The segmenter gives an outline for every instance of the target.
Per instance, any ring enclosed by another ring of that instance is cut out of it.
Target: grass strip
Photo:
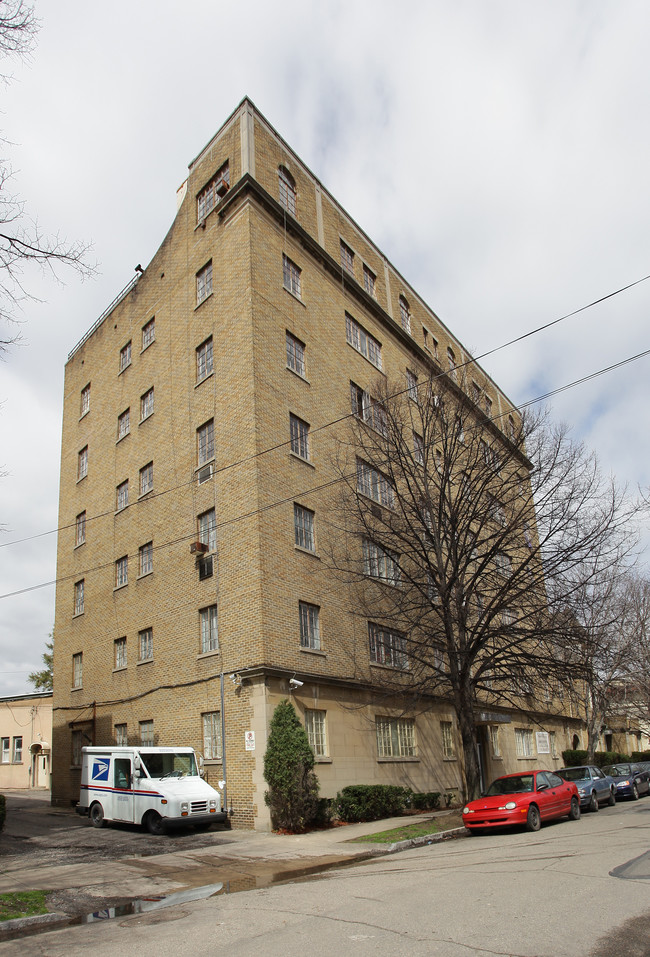
[[[16,892],[0,894],[0,922],[47,913],[47,908],[45,903],[47,892],[38,890],[34,891]]]
[[[409,840],[420,837],[441,832],[462,826],[462,818],[459,812],[453,813],[432,818],[418,823],[408,824],[352,839],[351,842],[364,843],[385,843],[390,844],[405,840]]]

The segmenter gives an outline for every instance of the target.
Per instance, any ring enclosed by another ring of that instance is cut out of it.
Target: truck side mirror
[[[135,755],[133,761],[134,770],[139,772],[141,769],[141,763],[139,755]]]

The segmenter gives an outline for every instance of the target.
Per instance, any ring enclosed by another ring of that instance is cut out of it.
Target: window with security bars
[[[128,479],[118,485],[116,489],[116,510],[118,511],[125,508],[129,504],[128,489],[129,484]]]
[[[114,665],[115,669],[125,668],[127,665],[127,641],[125,636],[114,641]]]
[[[214,420],[212,419],[197,429],[197,462],[199,467],[213,459],[215,455],[214,428]]]
[[[315,756],[326,756],[328,752],[327,748],[326,729],[326,711],[315,709],[305,709],[305,728],[309,743],[313,751]]]
[[[306,460],[309,460],[309,424],[303,420],[290,413],[290,437],[291,451],[296,455]]]
[[[141,577],[153,573],[153,542],[149,542],[139,547],[139,576]]]
[[[519,728],[515,728],[515,735],[516,753],[517,757],[533,757],[533,733],[531,729]]]
[[[153,490],[153,462],[150,462],[139,470],[139,482],[140,496],[144,495]]]
[[[116,746],[128,746],[127,724],[116,724],[114,727],[114,738]]]
[[[83,653],[77,653],[72,656],[72,688],[78,688],[82,687],[83,679]]]
[[[361,459],[357,459],[357,488],[358,492],[383,505],[389,507],[393,507],[394,501],[394,494],[393,489],[389,482],[383,474],[373,467]]]
[[[368,539],[364,539],[362,544],[363,550],[364,575],[375,578],[392,585],[399,585],[400,579],[399,558],[397,554],[385,549]]]
[[[140,631],[139,634],[139,661],[146,661],[153,658],[153,631],[151,627]]]
[[[292,371],[305,378],[306,373],[305,368],[305,344],[287,331],[286,334],[286,344],[287,366]]]
[[[350,380],[351,409],[352,413],[380,433],[385,434],[386,430],[386,414],[384,406],[377,400],[372,398],[370,394],[355,383]]]
[[[200,382],[213,372],[213,337],[211,336],[198,346],[196,350],[196,371],[197,383]]]
[[[381,717],[377,716],[376,721],[376,736],[378,757],[415,757],[415,724],[414,719]]]
[[[375,366],[381,370],[382,366],[381,344],[356,321],[353,317],[346,313],[346,339],[349,344]]]
[[[346,271],[352,274],[354,273],[354,252],[348,244],[346,244],[341,238],[340,243],[340,258],[341,264]]]
[[[284,288],[298,298],[301,298],[301,270],[293,261],[283,254],[283,282]]]
[[[121,348],[120,352],[119,371],[122,372],[131,364],[132,354],[132,344],[130,340],[126,345]]]
[[[281,205],[294,216],[296,215],[296,187],[294,178],[288,170],[284,166],[280,166],[278,171],[279,185],[279,197]]]
[[[203,654],[219,650],[218,635],[218,623],[217,606],[213,605],[200,610],[201,651]]]
[[[440,721],[443,758],[451,758],[455,757],[455,747],[453,731],[453,725],[451,721]]]
[[[81,391],[80,417],[82,417],[89,412],[90,408],[90,382]]]
[[[211,295],[213,290],[212,261],[209,261],[196,275],[196,296],[197,306]]]
[[[365,263],[363,266],[363,282],[365,291],[374,298],[376,298],[376,276]]]
[[[319,621],[320,609],[318,606],[304,602],[299,602],[300,632],[300,644],[302,648],[313,650],[320,650],[321,645],[320,634],[320,625]]]
[[[407,299],[402,295],[400,295],[399,300],[400,321],[403,329],[410,333],[411,331],[411,318],[409,305]]]
[[[197,195],[197,222],[201,222],[211,211],[216,205],[221,197],[225,195],[229,188],[230,184],[229,162],[227,161]]]
[[[87,476],[88,470],[88,445],[78,452],[78,461],[77,480],[83,479]]]
[[[125,411],[118,416],[117,437],[118,441],[130,433],[130,409],[127,408]]]
[[[408,659],[406,651],[406,640],[403,634],[383,626],[368,622],[370,662],[400,669],[408,669]]]
[[[214,507],[198,516],[197,523],[198,541],[208,546],[208,551],[212,552],[216,551],[216,546],[217,542],[216,535],[216,513]]]
[[[206,713],[202,714],[203,728],[203,757],[207,760],[219,760],[222,756],[222,731],[221,714],[218,710],[214,712]]]
[[[155,341],[155,317],[152,317],[142,328],[142,352]]]
[[[140,418],[141,422],[154,413],[154,388],[152,387],[141,396],[140,409]]]
[[[79,615],[84,613],[84,581],[83,579],[75,583],[74,588],[74,615]]]
[[[139,727],[140,745],[144,747],[150,747],[154,746],[154,724],[153,720],[139,721]]]
[[[124,556],[115,561],[115,587],[118,588],[128,584],[128,556]]]
[[[314,512],[299,505],[294,502],[294,523],[295,545],[306,550],[313,552],[315,551],[314,523]]]
[[[78,515],[77,514],[75,525],[75,545],[78,546],[86,542],[86,512],[85,510]]]

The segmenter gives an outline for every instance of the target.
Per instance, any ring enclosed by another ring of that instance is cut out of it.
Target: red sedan
[[[535,770],[499,777],[492,783],[484,796],[467,804],[462,811],[463,823],[471,833],[480,833],[487,828],[510,826],[523,826],[530,831],[538,831],[543,821],[568,816],[570,820],[578,820],[580,816],[580,803],[576,784],[565,781],[557,774],[544,770]]]

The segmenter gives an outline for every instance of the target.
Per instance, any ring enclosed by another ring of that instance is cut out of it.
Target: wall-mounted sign
[[[255,751],[255,732],[251,731],[247,731],[245,734],[245,751]]]
[[[538,732],[536,734],[536,742],[538,754],[550,754],[550,738],[548,732]]]

